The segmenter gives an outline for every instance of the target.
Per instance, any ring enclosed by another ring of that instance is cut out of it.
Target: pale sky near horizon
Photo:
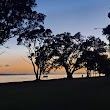
[[[78,32],[81,32],[83,36],[84,35],[86,36],[93,35],[102,39],[106,41],[106,37],[102,35],[102,31],[101,29],[97,30],[94,30],[94,28],[103,28],[107,26],[110,22],[110,20],[107,16],[107,15],[110,10],[110,0],[37,0],[37,3],[38,5],[36,9],[37,11],[45,14],[46,16],[45,23],[44,21],[45,28],[49,28],[54,32],[52,33],[57,34],[65,32],[69,32],[73,34],[73,35]],[[9,42],[5,43],[4,47],[5,46],[9,46],[11,48],[9,49],[2,47],[0,48],[1,50],[6,52],[1,55],[0,56],[0,73],[33,73],[33,70],[31,65],[26,62],[21,58],[23,58],[29,60],[25,57],[27,56],[26,53],[27,51],[25,47],[21,46],[16,46],[16,40],[11,39]]]

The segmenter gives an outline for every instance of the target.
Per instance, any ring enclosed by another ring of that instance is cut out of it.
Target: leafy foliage
[[[15,37],[15,36],[19,37],[19,42],[21,39],[21,37],[27,36],[29,32],[33,30],[34,29],[31,28],[37,27],[38,27],[41,25],[38,23],[43,22],[43,21],[45,17],[46,16],[42,14],[32,10],[32,8],[36,6],[35,0],[1,0],[0,3],[0,44],[2,44],[10,38]],[[33,29],[32,30],[31,30],[29,29]]]
[[[72,78],[72,76],[73,72],[77,70],[78,69],[80,68],[76,68],[75,63],[78,57],[79,57],[82,50],[81,51],[81,46],[84,40],[83,36],[81,36],[81,34],[79,32],[77,33],[73,36],[69,33],[65,33],[67,32],[61,34],[57,34],[55,37],[54,35],[54,41],[53,39],[51,45],[49,45],[50,51],[51,49],[49,57],[50,58],[49,63],[50,66],[48,66],[48,71],[50,71],[50,70],[55,68],[56,69],[64,67],[66,71],[67,75],[68,78]]]
[[[22,44],[27,47],[29,53],[28,54],[28,58],[30,59],[33,66],[34,72],[36,76],[37,77],[35,78],[40,80],[41,74],[44,74],[46,71],[46,67],[48,59],[49,52],[48,47],[48,43],[49,45],[51,41],[53,36],[51,35],[52,33],[53,32],[49,29],[44,29],[44,27],[41,28],[33,31],[35,32],[33,33],[29,32],[31,33],[29,33],[30,37],[22,37],[22,40],[18,43]]]
[[[88,71],[92,71],[90,70],[97,71],[101,70],[102,65],[101,67],[101,60],[102,56],[106,56],[107,55],[103,55],[106,51],[106,46],[107,44],[99,38],[95,38],[94,36],[91,36],[87,38],[86,42],[83,43],[84,51],[83,50],[82,54],[79,59],[78,59],[76,64],[78,65],[76,66],[82,66],[88,69],[86,70]]]
[[[110,25],[109,25],[104,28],[103,29],[103,35],[106,35],[107,39],[109,42],[110,44]],[[110,13],[109,11],[108,16],[110,19]]]

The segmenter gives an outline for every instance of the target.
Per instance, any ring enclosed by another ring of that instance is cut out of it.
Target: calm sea
[[[35,75],[0,75],[0,83],[14,82],[19,82],[26,81],[30,81],[35,80]],[[54,79],[65,78],[66,77],[66,73],[65,75],[57,74],[58,75],[54,74],[56,75],[52,74],[49,74],[48,77],[43,77],[42,75],[41,79],[44,80]],[[72,75],[74,76],[72,77],[77,78],[82,77],[82,74],[76,74],[78,73]],[[86,77],[86,74],[83,74],[83,77]]]

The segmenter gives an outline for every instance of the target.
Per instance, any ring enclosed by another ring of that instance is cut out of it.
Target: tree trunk
[[[64,69],[65,68],[67,76],[67,79],[72,79],[73,77],[72,78],[72,74],[73,73],[69,72],[68,65],[64,63],[63,64]]]
[[[87,72],[87,78],[89,78],[89,74],[90,74],[88,70]]]
[[[37,81],[38,79],[38,73],[36,73],[36,70],[34,62],[32,60],[31,58],[31,60],[33,68],[36,78]]]
[[[40,69],[39,79],[40,81],[41,75],[42,71],[41,73],[41,67]]]
[[[69,71],[67,74],[67,79],[72,79],[73,78],[71,73]]]

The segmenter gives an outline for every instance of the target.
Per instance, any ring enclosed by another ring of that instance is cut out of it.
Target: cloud
[[[7,64],[5,65],[0,65],[0,67],[9,67],[11,65]]]
[[[11,65],[6,64],[5,67],[9,67]]]

